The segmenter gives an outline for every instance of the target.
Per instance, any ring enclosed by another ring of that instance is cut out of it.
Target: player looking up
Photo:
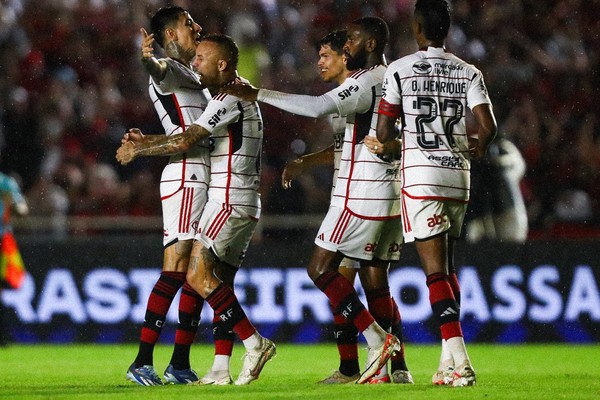
[[[419,47],[417,52],[397,60],[389,66],[385,78],[377,128],[377,138],[384,144],[396,138],[396,123],[400,118],[402,127],[402,200],[404,215],[404,237],[407,242],[414,241],[426,276],[432,310],[438,321],[443,342],[439,368],[432,378],[433,384],[450,384],[454,386],[469,386],[475,384],[476,376],[468,356],[459,319],[460,292],[453,259],[453,241],[459,237],[469,197],[470,157],[482,157],[495,136],[497,128],[490,100],[480,71],[444,49],[443,44],[451,23],[450,12],[446,0],[417,0],[412,25],[412,31]],[[465,114],[469,106],[479,126],[476,137],[468,137],[466,131]],[[375,144],[366,143],[374,153],[381,151]]]
[[[171,155],[187,151],[205,138],[211,137],[211,169],[207,203],[202,213],[193,245],[187,276],[187,281],[210,305],[227,330],[233,330],[243,342],[246,352],[242,370],[235,383],[239,385],[247,384],[257,379],[266,362],[275,355],[276,349],[273,343],[259,334],[242,309],[232,288],[219,279],[215,272],[228,270],[233,275],[242,261],[259,218],[261,207],[258,189],[260,181],[260,155],[262,146],[263,126],[262,117],[257,103],[241,100],[237,97],[218,92],[222,87],[239,79],[236,70],[239,52],[235,43],[226,35],[206,35],[197,46],[193,67],[214,96],[207,105],[205,112],[180,135],[168,137],[144,136],[137,130],[131,130],[129,134],[136,138],[132,141],[126,141],[117,151],[117,159],[124,165],[141,156]],[[228,368],[221,377],[221,371],[210,371],[215,379],[230,380]]]
[[[353,324],[366,338],[369,350],[365,371],[358,378],[357,383],[365,383],[383,367],[392,354],[401,349],[401,344],[395,336],[387,333],[360,301],[353,285],[337,270],[344,256],[358,260],[362,268],[373,267],[387,271],[390,261],[398,259],[402,242],[400,211],[400,183],[396,173],[398,168],[370,153],[363,145],[363,138],[369,134],[375,135],[376,119],[375,107],[381,95],[381,86],[386,68],[383,51],[389,37],[388,25],[380,18],[366,17],[354,20],[347,29],[347,40],[344,46],[347,68],[355,71],[338,87],[321,96],[296,95],[255,88],[248,85],[235,85],[223,89],[227,92],[252,101],[257,99],[289,112],[310,117],[317,117],[331,114],[346,115],[346,128],[339,171],[329,210],[320,228],[315,241],[316,246],[307,269],[308,274],[318,288],[326,294],[333,309]],[[370,285],[377,290],[377,297],[381,300],[377,308],[381,318],[391,322],[393,310],[386,273],[382,273]]]

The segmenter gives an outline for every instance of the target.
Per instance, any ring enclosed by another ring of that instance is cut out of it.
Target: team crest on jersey
[[[432,67],[428,62],[422,61],[420,61],[413,64],[412,68],[415,73],[420,74],[428,74],[432,71]]]

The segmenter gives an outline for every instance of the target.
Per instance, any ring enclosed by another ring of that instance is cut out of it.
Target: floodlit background
[[[40,1],[12,0],[0,4],[0,49],[1,171],[19,175],[35,216],[55,216],[53,230],[57,233],[73,230],[57,216],[160,216],[158,178],[164,159],[145,159],[125,168],[117,164],[113,156],[123,133],[132,126],[150,133],[162,133],[147,93],[147,76],[139,61],[139,27],[149,27],[149,17],[166,1],[64,0]],[[600,235],[600,183],[599,105],[593,91],[600,83],[598,68],[600,22],[591,11],[600,1],[561,0],[537,1],[528,0],[496,1],[452,0],[454,24],[446,47],[482,69],[492,98],[501,134],[515,143],[526,161],[526,172],[520,184],[529,218],[529,238]],[[317,75],[315,42],[330,30],[346,27],[346,23],[360,16],[377,15],[388,21],[392,37],[386,53],[389,62],[416,49],[408,28],[413,5],[409,0],[345,1],[215,0],[173,2],[186,8],[206,32],[223,32],[235,37],[241,52],[239,72],[255,85],[289,92],[320,94],[330,89]],[[264,215],[322,213],[327,208],[331,171],[320,169],[300,179],[293,190],[283,192],[278,181],[284,164],[298,155],[324,148],[332,141],[325,121],[294,116],[262,104],[266,128],[262,192]]]

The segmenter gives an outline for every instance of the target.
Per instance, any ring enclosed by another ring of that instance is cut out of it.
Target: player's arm
[[[483,103],[476,106],[472,109],[473,114],[478,124],[478,130],[476,136],[469,136],[469,148],[472,158],[480,158],[485,155],[489,146],[497,134],[497,125],[495,117],[493,113],[491,104]]]
[[[166,75],[167,69],[168,67],[166,62],[160,61],[154,57],[154,50],[153,46],[154,38],[154,34],[148,34],[144,28],[141,28],[140,31],[142,35],[142,41],[141,50],[142,56],[141,60],[145,69],[156,82],[161,82]]]
[[[381,159],[385,161],[398,160],[401,158],[402,142],[401,138],[396,138],[383,143],[378,140],[377,137],[371,136],[366,136],[364,140],[364,144],[371,153],[379,155]]]
[[[148,136],[143,135],[140,141],[131,140],[127,141],[121,145],[117,151],[116,158],[122,165],[126,165],[135,159],[141,156],[159,156],[172,155],[189,151],[190,148],[201,139],[210,135],[210,132],[200,125],[192,124],[186,131],[181,134],[169,136],[170,137],[158,135]]]
[[[304,155],[286,165],[282,174],[282,186],[286,189],[290,188],[293,180],[302,174],[305,170],[317,166],[328,165],[332,165],[334,161],[334,144],[324,149],[317,152]]]
[[[381,156],[384,160],[399,159],[401,155],[401,141],[397,139],[398,133],[396,126],[397,121],[400,115],[400,105],[389,104],[385,99],[381,99],[379,106],[376,133],[376,138],[379,143],[374,140],[375,138],[365,137],[365,144],[370,151]]]
[[[333,99],[327,93],[320,96],[315,96],[285,93],[266,89],[258,89],[246,84],[235,84],[226,86],[221,89],[224,92],[247,101],[259,101],[294,114],[315,118],[334,113],[339,112],[337,105]]]

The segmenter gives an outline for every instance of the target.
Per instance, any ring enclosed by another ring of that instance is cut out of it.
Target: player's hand
[[[129,141],[120,146],[117,150],[116,154],[116,158],[118,162],[122,165],[127,165],[136,158],[135,153],[135,142]]]
[[[117,161],[123,165],[126,165],[135,159],[137,156],[135,152],[136,147],[136,143],[140,143],[144,141],[144,136],[140,130],[136,128],[132,128],[127,132],[125,133],[121,141],[121,146],[117,149],[116,156]]]
[[[304,167],[302,159],[298,159],[291,162],[287,163],[282,174],[282,185],[285,190],[291,188],[292,180],[296,179],[299,176],[303,173]]]
[[[364,141],[365,146],[366,146],[371,153],[376,154],[384,154],[385,152],[385,146],[374,136],[365,136]]]
[[[246,101],[256,101],[259,89],[252,86],[248,84],[240,83],[234,83],[236,84],[227,85],[221,88],[221,91],[228,94],[242,99]]]
[[[124,134],[122,140],[121,139],[121,144],[125,144],[125,143],[130,141],[135,142],[143,142],[144,140],[144,136],[142,132],[137,128],[131,128],[129,131]]]
[[[154,56],[154,50],[153,46],[154,40],[154,34],[148,34],[144,28],[141,28],[140,31],[142,35],[141,53],[142,57],[142,61],[152,59]]]
[[[364,140],[364,144],[370,152],[377,155],[381,159],[386,162],[390,162],[394,160],[400,160],[401,156],[401,147],[402,141],[399,139],[390,140],[385,143],[381,143],[375,136],[366,136]]]

